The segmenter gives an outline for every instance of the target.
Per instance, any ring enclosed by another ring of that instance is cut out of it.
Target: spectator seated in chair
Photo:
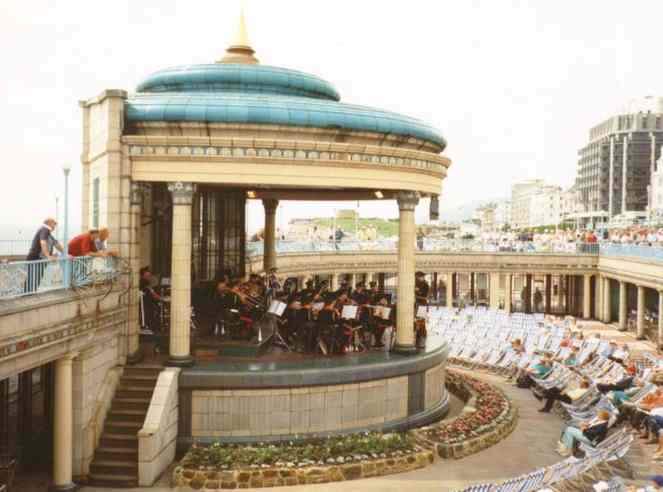
[[[543,396],[546,400],[545,406],[538,410],[539,412],[548,413],[552,408],[555,401],[560,401],[564,403],[570,404],[579,399],[588,391],[590,384],[587,380],[582,380],[578,388],[572,389],[567,389],[563,391],[555,387],[545,391]]]
[[[568,426],[564,429],[561,439],[559,443],[558,452],[561,456],[566,457],[572,455],[577,444],[581,442],[590,446],[594,446],[602,441],[607,436],[610,415],[608,411],[604,410],[599,410],[595,418],[587,423],[581,425],[580,428],[572,426]]]

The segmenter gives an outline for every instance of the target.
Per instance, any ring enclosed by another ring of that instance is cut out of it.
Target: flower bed
[[[469,406],[463,414],[451,421],[438,424],[422,431],[422,435],[425,440],[435,447],[437,453],[440,457],[457,459],[477,452],[498,442],[509,434],[515,427],[517,419],[517,411],[508,398],[498,389],[471,377],[448,370],[447,375],[447,388],[458,397],[466,402]]]
[[[222,489],[255,488],[323,483],[381,476],[414,470],[432,464],[436,456],[457,459],[477,452],[498,442],[512,431],[517,421],[516,409],[501,391],[486,383],[453,371],[447,371],[446,388],[467,404],[464,413],[453,420],[411,432],[390,434],[368,433],[297,442],[251,445],[214,444],[210,446],[193,446],[173,472],[173,485],[180,490],[196,490],[209,491]]]
[[[178,487],[189,487],[195,490],[213,490],[233,488],[250,488],[321,483],[379,476],[408,471],[426,466],[433,461],[433,453],[417,444],[410,433],[397,433],[389,434],[367,433],[296,443],[285,443],[258,445],[232,445],[214,444],[210,446],[193,446],[173,472],[174,485]]]

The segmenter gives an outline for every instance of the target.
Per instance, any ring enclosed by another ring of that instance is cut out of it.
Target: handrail
[[[0,263],[0,300],[17,298],[33,294],[89,285],[114,279],[119,275],[118,260],[113,257],[77,257],[65,259],[26,261],[8,262]]]
[[[418,252],[479,253],[514,253],[533,254],[546,253],[595,255],[599,254],[599,244],[554,241],[543,243],[520,241],[489,241],[453,239],[437,240],[427,238],[415,245]],[[346,252],[368,251],[375,252],[396,252],[399,241],[392,239],[381,239],[373,241],[295,241],[277,240],[276,245],[276,253],[281,254],[295,253]],[[247,242],[247,257],[260,256],[264,253],[264,242]]]

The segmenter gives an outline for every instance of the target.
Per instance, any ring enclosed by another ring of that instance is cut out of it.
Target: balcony
[[[0,301],[23,297],[29,295],[69,289],[76,289],[106,283],[117,278],[120,274],[119,259],[111,257],[102,258],[84,257],[55,260],[21,261],[0,263]]]

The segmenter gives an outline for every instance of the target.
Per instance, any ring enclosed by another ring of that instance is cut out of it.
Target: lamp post
[[[68,235],[69,234],[68,227],[68,214],[69,202],[68,198],[69,184],[69,176],[71,169],[71,164],[65,163],[61,166],[64,173],[64,182],[65,186],[64,191],[64,208],[63,231],[63,254],[64,258],[63,271],[64,272],[63,279],[65,288],[70,288],[71,273],[68,250],[68,244],[69,240]]]

